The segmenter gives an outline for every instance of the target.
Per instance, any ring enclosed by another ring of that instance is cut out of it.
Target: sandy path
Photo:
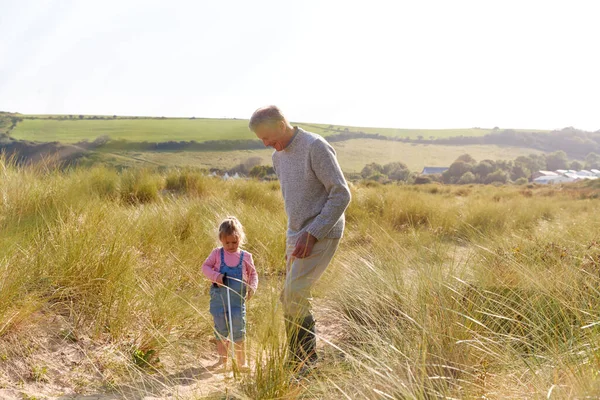
[[[80,338],[76,341],[69,341],[60,336],[66,324],[57,317],[47,322],[48,316],[39,315],[36,326],[30,333],[35,342],[22,349],[23,338],[17,335],[13,338],[4,338],[0,343],[0,354],[8,355],[7,360],[0,360],[0,399],[43,399],[104,400],[127,399],[141,400],[162,399],[235,398],[227,396],[240,384],[231,372],[217,373],[211,367],[218,361],[216,356],[208,346],[199,357],[192,357],[193,351],[185,348],[185,343],[181,345],[177,356],[166,351],[161,356],[162,367],[155,373],[132,367],[127,355],[109,343],[99,343],[88,338]],[[343,336],[342,325],[337,318],[331,318],[334,313],[325,301],[318,301],[315,311],[317,321],[318,347],[321,354],[327,353],[326,358],[330,357],[332,348],[327,342],[337,343]],[[115,370],[115,365],[124,367],[127,379],[119,378],[119,383],[107,387],[107,382],[111,382],[111,370]],[[14,349],[20,349],[21,353],[15,353]]]

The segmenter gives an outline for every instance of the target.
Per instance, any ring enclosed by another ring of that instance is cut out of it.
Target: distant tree
[[[516,181],[521,178],[529,179],[530,175],[531,177],[531,172],[523,165],[521,164],[517,164],[512,167],[510,176],[511,180]]]
[[[569,169],[578,171],[583,169],[584,168],[584,164],[576,159],[569,164]]]
[[[444,183],[455,183],[459,180],[462,175],[471,170],[471,166],[463,161],[458,160],[450,165],[449,169],[442,174],[442,178]]]
[[[476,182],[476,178],[474,174],[471,172],[469,171],[465,173],[458,179],[457,183],[460,184],[471,184]]]
[[[389,179],[394,181],[398,181],[407,182],[411,179],[413,175],[411,171],[407,168],[400,168],[392,170],[387,174],[386,174]]]
[[[567,163],[568,161],[566,153],[563,151],[556,151],[556,152],[546,155],[546,160],[547,168],[552,171],[560,169],[567,169],[568,167]]]
[[[485,179],[486,176],[496,170],[496,166],[494,161],[490,160],[484,160],[479,163],[473,168],[473,172],[478,175],[481,180]]]
[[[496,183],[506,183],[508,180],[508,173],[502,170],[497,170],[492,173],[488,175],[484,181],[485,184]]]
[[[261,179],[267,177],[265,176],[271,175],[275,173],[273,167],[271,166],[260,165],[256,165],[250,170],[249,174],[252,178],[253,177]]]
[[[600,169],[600,155],[597,154],[593,152],[590,152],[585,158],[585,168],[588,169]]]
[[[512,160],[497,160],[496,163],[496,169],[499,169],[508,172],[510,172],[513,167],[514,164]]]
[[[421,135],[419,135],[418,134],[417,139],[421,141],[422,140],[425,138]]]
[[[115,119],[117,118],[117,115],[113,115],[112,118]]]
[[[84,119],[84,115],[79,115],[79,119]]]
[[[417,176],[414,181],[415,184],[428,184],[432,182],[432,179],[428,176]]]
[[[524,185],[528,183],[528,179],[523,177],[520,178],[515,181],[515,184],[520,185]]]
[[[251,157],[247,159],[241,164],[243,166],[243,170],[242,172],[246,174],[250,172],[255,166],[259,166],[262,162],[262,159],[259,157]]]
[[[382,172],[386,175],[390,176],[389,175],[395,171],[400,170],[408,170],[408,169],[407,165],[401,162],[391,162],[393,163],[384,164]]]
[[[534,172],[547,169],[546,160],[544,156],[535,154],[531,154],[528,156],[520,156],[515,159],[514,162],[515,165],[521,165],[527,168],[529,171]]]
[[[454,161],[460,161],[464,162],[468,164],[476,164],[476,160],[471,156],[468,154],[464,154],[460,156]]]
[[[372,163],[365,165],[361,172],[361,175],[363,179],[370,179],[376,175],[377,174],[383,174],[383,168],[380,164],[376,163]]]

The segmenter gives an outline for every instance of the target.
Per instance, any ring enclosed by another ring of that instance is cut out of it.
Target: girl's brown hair
[[[219,227],[219,240],[226,236],[235,236],[238,238],[240,247],[244,244],[246,239],[243,227],[239,220],[235,217],[229,216],[222,221]]]

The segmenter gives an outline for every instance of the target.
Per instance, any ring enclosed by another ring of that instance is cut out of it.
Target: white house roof
[[[580,176],[575,173],[568,172],[563,175],[566,177],[571,178],[575,180],[582,179],[585,177],[581,176]]]
[[[595,169],[591,169],[590,171],[595,174],[598,175],[600,174],[600,170]]]
[[[558,173],[551,171],[547,171],[541,170],[537,172],[545,176],[557,176],[560,174],[556,174]]]

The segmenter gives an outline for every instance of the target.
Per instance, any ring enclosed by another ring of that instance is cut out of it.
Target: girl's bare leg
[[[226,364],[227,362],[228,346],[228,342],[226,341],[218,340],[217,343],[217,352],[219,356],[219,361],[217,365]]]
[[[246,348],[245,343],[244,341],[240,341],[235,343],[235,350],[236,360],[238,368],[246,368],[248,367],[246,363]]]

